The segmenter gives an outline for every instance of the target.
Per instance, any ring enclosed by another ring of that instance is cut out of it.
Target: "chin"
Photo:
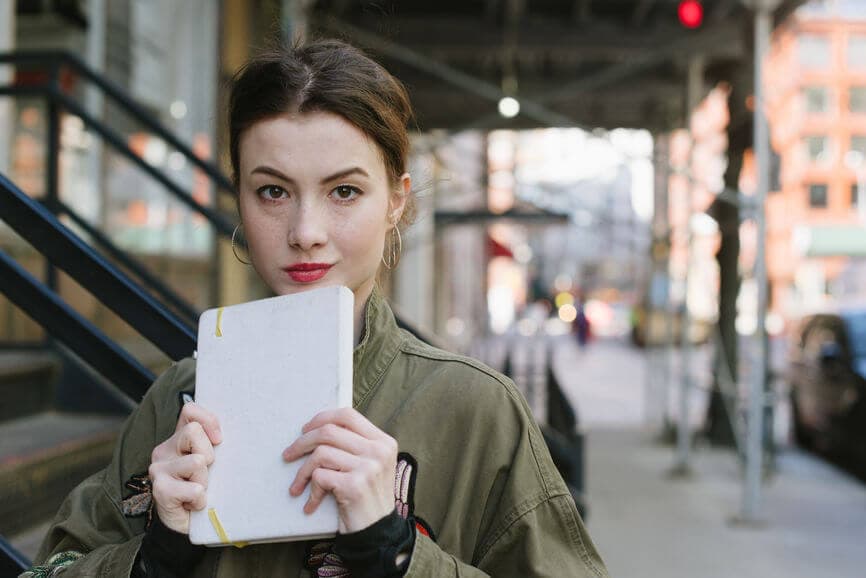
[[[326,286],[326,284],[314,283],[302,285],[296,285],[282,286],[274,293],[277,295],[286,295],[295,294]]]
[[[339,285],[345,285],[345,282],[324,279],[310,283],[301,284],[285,283],[286,282],[270,285],[269,286],[275,295],[287,295],[294,294],[325,287]]]

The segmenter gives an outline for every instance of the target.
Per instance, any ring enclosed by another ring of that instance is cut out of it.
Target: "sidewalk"
[[[587,483],[590,531],[614,578],[860,578],[866,571],[866,485],[805,453],[790,449],[780,455],[778,473],[764,488],[762,510],[766,525],[758,528],[731,525],[729,520],[739,512],[741,487],[739,465],[731,452],[700,447],[693,453],[694,478],[674,481],[666,475],[673,461],[673,448],[652,442],[653,432],[643,430],[644,365],[642,352],[623,344],[598,342],[585,351],[577,351],[571,341],[561,341],[558,346],[555,363],[564,389],[579,409],[581,421],[587,431]]]

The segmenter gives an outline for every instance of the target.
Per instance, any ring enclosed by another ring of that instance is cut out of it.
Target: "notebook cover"
[[[348,288],[335,286],[205,311],[199,321],[195,401],[219,417],[224,441],[215,448],[215,461],[209,468],[206,509],[191,513],[189,540],[194,544],[225,545],[213,517],[217,519],[229,543],[307,540],[335,535],[338,527],[337,508],[333,497],[329,495],[311,516],[302,512],[309,495],[309,485],[300,497],[291,497],[288,489],[304,459],[288,464],[281,457],[282,451],[301,434],[301,428],[316,414],[325,409],[352,406],[353,296]]]

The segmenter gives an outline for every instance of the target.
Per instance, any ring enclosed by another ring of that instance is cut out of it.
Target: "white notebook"
[[[215,459],[209,470],[206,509],[191,513],[190,540],[193,544],[217,545],[314,539],[336,535],[338,526],[337,507],[333,497],[328,495],[313,515],[304,514],[303,507],[309,496],[309,484],[302,496],[292,497],[288,489],[305,458],[287,464],[281,454],[301,433],[301,429],[318,411],[352,405],[353,295],[349,289],[335,286],[205,311],[199,321],[195,401],[219,418],[224,441],[215,448]]]

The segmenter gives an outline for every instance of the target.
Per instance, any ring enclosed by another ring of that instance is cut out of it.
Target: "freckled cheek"
[[[384,226],[380,219],[370,218],[345,223],[341,226],[335,228],[332,233],[334,240],[341,246],[341,251],[345,256],[349,254],[359,257],[381,254],[384,241]]]
[[[285,231],[269,221],[257,221],[249,224],[245,223],[245,232],[251,256],[261,265],[279,258],[281,254],[281,249],[285,246],[286,242]]]

